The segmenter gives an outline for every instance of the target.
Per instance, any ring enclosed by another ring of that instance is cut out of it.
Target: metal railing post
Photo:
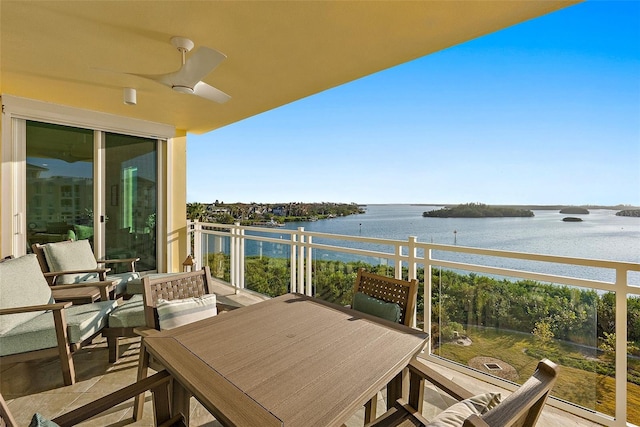
[[[615,357],[615,426],[627,426],[627,375],[628,371],[627,366],[627,342],[628,338],[627,323],[627,270],[622,268],[616,268],[616,275],[615,330],[616,338]]]
[[[245,232],[244,228],[240,228],[239,231],[238,259],[238,272],[237,276],[238,278],[239,288],[245,289],[245,244]]]
[[[432,321],[432,289],[433,285],[432,274],[432,248],[427,248],[424,255],[425,260],[424,269],[424,281],[425,281],[423,289],[424,311],[424,325],[423,330],[431,335],[432,327],[431,323]],[[425,349],[426,354],[430,356],[432,349],[432,340],[430,336]]]
[[[312,236],[307,236],[308,243],[306,261],[306,295],[311,296],[315,296],[313,295],[312,276],[312,267],[313,263],[312,254]]]
[[[192,223],[192,227],[193,253],[192,255],[196,262],[200,263],[200,268],[201,268],[207,265],[206,261],[203,254],[202,247],[202,225],[196,221]]]
[[[417,241],[417,236],[410,236],[408,240],[408,280],[417,279],[417,249],[416,245]],[[415,328],[417,324],[417,303],[414,309],[413,323],[411,326]]]
[[[305,277],[304,266],[305,258],[304,260],[305,250],[305,242],[304,227],[298,227],[299,234],[298,257],[298,264],[297,271],[298,279],[297,277],[298,290],[301,294],[305,292],[305,285],[304,281]]]
[[[394,261],[395,277],[397,279],[402,279],[402,244],[399,244],[395,246],[395,257]]]
[[[408,242],[408,280],[417,279],[417,245],[416,247],[417,240],[417,236],[410,236]]]
[[[297,292],[297,275],[296,271],[297,247],[296,243],[298,239],[297,233],[293,232],[291,235],[290,263],[290,292]]]

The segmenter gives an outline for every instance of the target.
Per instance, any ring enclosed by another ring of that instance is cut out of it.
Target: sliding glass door
[[[105,179],[106,195],[105,242],[107,259],[139,257],[138,268],[142,270],[156,270],[156,229],[157,207],[157,141],[151,139],[108,133],[105,140]]]
[[[69,240],[87,239],[94,248],[94,252],[109,259],[139,257],[137,268],[142,271],[157,270],[156,239],[158,155],[158,140],[33,121],[26,121],[26,206],[27,248],[36,243],[45,243]],[[97,206],[98,212],[94,215]]]

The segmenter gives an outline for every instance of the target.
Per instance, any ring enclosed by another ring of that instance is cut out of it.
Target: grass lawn
[[[603,375],[566,365],[579,365],[586,362],[585,349],[565,342],[554,341],[542,349],[533,335],[509,331],[469,327],[466,334],[474,343],[469,346],[462,346],[452,342],[442,344],[434,353],[440,356],[465,365],[473,358],[479,356],[493,357],[502,360],[515,368],[519,375],[517,382],[523,383],[534,371],[539,359],[527,354],[527,350],[535,350],[534,353],[540,354],[561,365],[559,377],[552,394],[557,397],[592,410],[613,416],[615,408],[615,381],[613,377]],[[628,421],[640,425],[640,386],[628,382],[627,404],[628,408]],[[638,361],[630,359],[631,369],[637,369]],[[569,363],[573,360],[577,363]]]

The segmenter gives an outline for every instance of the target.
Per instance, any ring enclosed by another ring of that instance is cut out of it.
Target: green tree
[[[202,221],[206,214],[206,208],[204,204],[195,202],[197,203],[187,203],[187,219],[194,221]]]
[[[533,334],[539,342],[540,347],[546,350],[554,336],[549,320],[545,319],[535,323],[535,326],[532,332]]]

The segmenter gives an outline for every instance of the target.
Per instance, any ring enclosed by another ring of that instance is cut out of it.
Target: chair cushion
[[[90,270],[98,268],[96,260],[88,240],[80,240],[73,242],[63,242],[49,243],[43,246],[44,252],[50,271]],[[82,273],[80,274],[71,274],[59,276],[56,280],[56,284],[65,284],[80,283],[99,276],[95,273]]]
[[[0,263],[0,309],[47,304],[53,301],[51,290],[43,275],[35,254],[30,254],[14,259],[10,259]],[[42,314],[42,312],[32,312],[0,316],[0,336],[13,328]]]
[[[37,413],[35,414],[34,414],[29,425],[29,427],[59,427],[59,425],[48,419],[44,417],[41,414]]]
[[[186,299],[167,300],[159,299],[157,302],[157,307],[160,329],[165,330],[174,328],[217,315],[216,298],[216,294],[206,294],[201,297],[185,298]]]
[[[113,282],[116,286],[115,292],[117,296],[118,295],[138,293],[142,294],[142,292],[129,292],[128,288],[130,283],[133,281],[140,280],[140,273],[136,272],[126,272],[122,273],[110,275],[106,275],[105,280]],[[95,276],[87,279],[83,282],[95,282],[99,281],[99,277]]]
[[[487,393],[475,396],[457,403],[448,408],[436,416],[427,426],[430,427],[460,427],[464,424],[465,419],[474,414],[479,416],[484,414],[499,404],[501,399],[500,393]]]
[[[142,294],[142,292],[129,292],[129,284],[133,281],[140,280],[140,273],[136,272],[125,272],[106,276],[106,281],[112,281],[116,283],[116,295],[129,294],[138,293]]]
[[[50,311],[40,315],[13,328],[0,337],[0,356],[23,353],[31,351],[56,347],[57,343],[53,315]],[[80,343],[99,331],[106,326],[109,313],[117,307],[117,301],[108,300],[90,304],[74,305],[65,310],[69,343]]]
[[[113,328],[120,327],[137,327],[146,325],[144,311],[143,296],[139,294],[133,296],[109,314],[108,326]]]
[[[387,320],[398,323],[401,317],[401,307],[396,303],[386,302],[375,298],[360,292],[358,292],[354,295],[353,304],[353,309]]]

